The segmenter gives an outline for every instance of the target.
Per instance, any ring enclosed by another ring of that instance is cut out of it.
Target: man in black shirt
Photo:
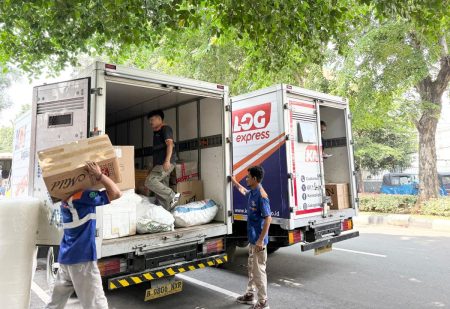
[[[169,185],[170,174],[175,169],[175,161],[173,133],[172,128],[164,123],[164,113],[160,110],[156,110],[149,113],[147,117],[151,127],[154,131],[153,140],[153,168],[146,180],[145,185],[149,190],[153,191],[160,202],[167,210],[171,210],[179,201],[180,194],[173,191]]]

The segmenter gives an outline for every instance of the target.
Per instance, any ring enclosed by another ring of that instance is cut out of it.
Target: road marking
[[[385,258],[388,256],[386,255],[378,254],[365,252],[352,250],[347,249],[337,248],[333,247],[333,250],[335,250],[347,252],[358,254],[373,256],[378,257]]]
[[[31,287],[32,291],[46,304],[50,301],[50,296],[39,286],[33,281]]]
[[[209,289],[215,291],[233,298],[238,298],[236,297],[242,296],[241,295],[225,289],[210,284],[181,274],[178,274],[175,276],[181,279],[192,283]]]

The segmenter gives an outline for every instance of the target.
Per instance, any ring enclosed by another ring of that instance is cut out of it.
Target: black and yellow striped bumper
[[[222,254],[184,263],[180,263],[175,266],[169,267],[160,268],[149,271],[113,278],[108,279],[108,290],[113,290],[150,281],[173,276],[177,274],[198,269],[202,269],[208,267],[213,267],[227,262],[227,254]]]

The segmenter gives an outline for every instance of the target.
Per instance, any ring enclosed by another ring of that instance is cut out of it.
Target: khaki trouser
[[[266,272],[267,250],[266,246],[263,251],[257,252],[255,245],[249,244],[248,272],[249,280],[247,288],[247,293],[251,293],[255,291],[255,287],[257,290],[257,295],[260,302],[267,300],[267,277]]]
[[[45,308],[50,309],[63,309],[71,295],[75,291],[83,309],[108,309],[108,304],[103,289],[101,276],[96,261],[67,265],[60,264],[52,295],[51,300]]]
[[[175,194],[169,185],[170,175],[174,169],[176,165],[171,164],[169,171],[165,171],[162,165],[158,165],[153,168],[151,172],[147,177],[145,182],[145,186],[150,190],[154,192],[159,201],[162,203],[165,208],[169,210],[171,201],[174,199]]]

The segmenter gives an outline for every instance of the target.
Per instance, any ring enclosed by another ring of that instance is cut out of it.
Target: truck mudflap
[[[328,237],[314,241],[314,242],[305,243],[301,245],[301,250],[303,251],[307,251],[313,249],[321,248],[331,244],[335,243],[349,239],[354,238],[359,236],[359,231],[352,231],[354,232],[344,233],[337,236]]]
[[[183,263],[178,263],[175,265],[158,268],[147,271],[108,279],[108,290],[114,290],[151,281],[174,276],[177,274],[183,273],[194,270],[217,266],[227,262],[228,260],[227,254],[214,255],[209,257]]]

